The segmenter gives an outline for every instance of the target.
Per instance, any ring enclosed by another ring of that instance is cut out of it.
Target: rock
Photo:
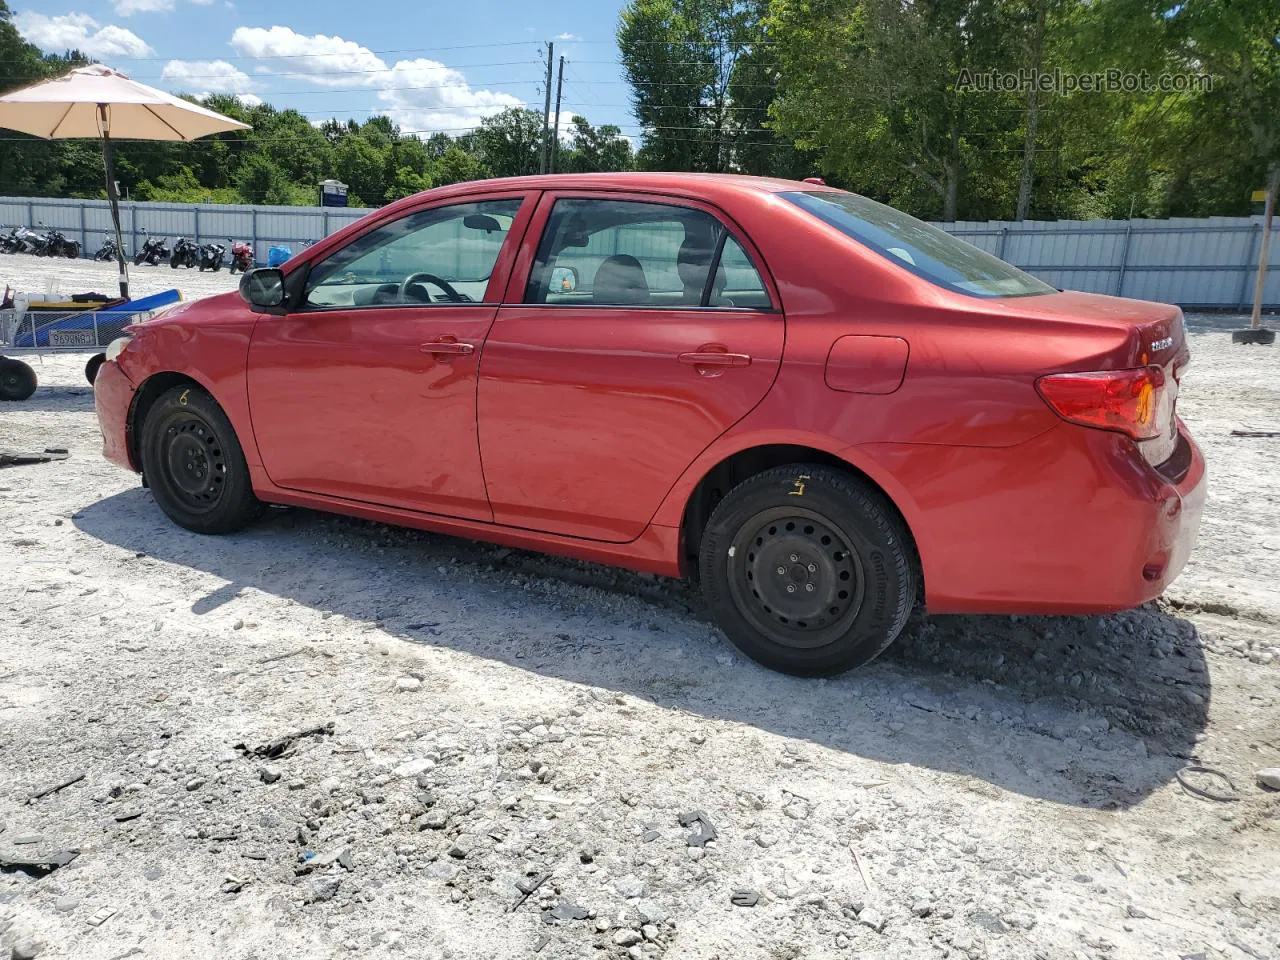
[[[877,911],[873,908],[864,908],[858,915],[857,922],[861,925],[868,927],[878,933],[882,931],[887,920]]]
[[[933,906],[932,902],[926,899],[921,899],[913,902],[910,909],[913,915],[923,918],[929,916],[933,910]]]
[[[293,779],[287,785],[287,789],[291,791],[297,791],[305,788],[306,784],[305,780],[301,779]]]
[[[762,833],[757,836],[755,840],[756,844],[761,847],[766,849],[775,845],[779,841],[775,835]]]
[[[639,945],[633,945],[627,951],[628,960],[644,960],[645,955],[642,949]]]
[[[796,820],[803,820],[808,818],[810,812],[808,802],[797,800],[788,804],[783,811],[786,816]]]
[[[35,960],[41,951],[42,945],[29,941],[19,941],[14,944],[11,951],[11,956],[12,960]]]
[[[436,764],[431,758],[416,758],[401,764],[394,769],[396,775],[404,778],[415,777],[427,771],[435,768]]]
[[[1263,787],[1274,790],[1280,790],[1280,767],[1274,767],[1258,770],[1255,776],[1258,784]]]
[[[635,906],[636,913],[641,921],[646,924],[659,924],[666,921],[669,915],[667,910],[658,903],[650,899],[641,899]]]
[[[424,872],[430,878],[448,882],[456,877],[460,869],[447,861],[438,861],[427,865]]]
[[[337,895],[342,881],[340,877],[327,875],[312,880],[306,902],[311,903],[322,902],[331,900]]]
[[[438,809],[434,809],[425,814],[419,822],[419,829],[442,830],[448,825],[448,815],[443,811]]]
[[[260,779],[267,784],[271,784],[279,781],[282,777],[282,770],[277,766],[268,764],[262,767],[259,772]]]
[[[319,789],[323,792],[331,795],[337,792],[341,789],[341,781],[334,777],[328,777],[320,781],[319,785]]]
[[[54,904],[55,910],[62,913],[71,913],[81,905],[81,898],[69,896],[57,898]]]
[[[613,943],[618,946],[629,947],[637,944],[641,942],[643,938],[641,933],[635,930],[627,928],[617,930],[612,939]]]
[[[644,939],[652,942],[657,940],[659,934],[657,926],[653,924],[646,924],[641,927],[641,932]]]
[[[566,901],[562,901],[548,911],[550,917],[560,920],[584,920],[589,918],[589,911],[577,904]]]
[[[204,778],[198,776],[190,778],[185,784],[186,791],[192,792],[201,788],[206,782]]]
[[[421,680],[415,677],[408,676],[397,679],[395,685],[398,692],[411,692],[419,690],[422,685]]]
[[[158,866],[153,866],[146,869],[143,874],[144,878],[150,881],[155,881],[160,879],[164,876],[164,872],[162,868]]]
[[[625,875],[614,882],[614,888],[619,894],[628,899],[642,897],[647,893],[647,886],[643,881],[633,875]]]
[[[759,901],[759,893],[753,890],[747,889],[736,889],[731,895],[731,903],[735,906],[747,908],[754,907]]]

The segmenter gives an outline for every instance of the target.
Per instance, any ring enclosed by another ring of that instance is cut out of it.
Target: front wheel
[[[84,372],[87,380],[91,385],[95,383],[96,377],[99,370],[106,359],[105,354],[99,353],[90,357],[86,364]]]
[[[713,512],[700,544],[699,571],[706,600],[719,626],[743,653],[772,670],[803,676],[831,676],[870,662],[895,640],[903,628],[915,602],[917,577],[914,551],[906,527],[883,495],[853,475],[824,466],[799,464],[773,468],[747,480],[729,492]]]
[[[147,414],[141,438],[141,463],[152,493],[162,510],[177,524],[195,532],[214,534],[228,533],[242,528],[258,517],[264,506],[253,494],[248,467],[231,423],[211,395],[196,385],[174,387],[161,396]]]
[[[81,249],[79,242],[75,241],[71,241],[65,246],[64,251],[66,258],[71,259],[77,259],[80,257]]]

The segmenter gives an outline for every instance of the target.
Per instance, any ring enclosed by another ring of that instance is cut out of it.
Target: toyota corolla
[[[687,174],[615,174],[469,182],[426,192],[375,211],[275,268],[247,273],[238,292],[180,305],[127,331],[98,372],[94,391],[108,459],[142,474],[160,508],[180,526],[207,534],[230,533],[254,521],[266,504],[294,505],[700,580],[711,614],[738,648],[765,665],[800,675],[829,675],[866,663],[895,639],[918,602],[934,613],[1087,613],[1131,608],[1158,596],[1184,565],[1197,530],[1205,488],[1205,462],[1175,411],[1188,350],[1178,307],[1057,289],[942,231],[867,198],[808,182]]]

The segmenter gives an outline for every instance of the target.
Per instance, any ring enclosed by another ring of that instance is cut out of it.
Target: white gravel
[[[571,957],[769,960],[865,955],[889,958],[1256,958],[1280,954],[1280,802],[1255,781],[1256,769],[1280,766],[1280,594],[1279,440],[1229,438],[1231,428],[1280,429],[1275,350],[1233,347],[1221,329],[1197,333],[1180,409],[1209,454],[1213,484],[1198,550],[1165,602],[1106,618],[943,618],[919,622],[875,665],[834,681],[803,681],[769,673],[740,658],[708,623],[696,594],[680,583],[292,509],[232,538],[201,538],[170,525],[134,477],[103,462],[81,355],[45,360],[35,397],[0,409],[0,447],[68,446],[68,461],[0,470],[0,856],[78,848],[79,859],[42,879],[0,871],[0,959],[38,945],[40,958]],[[1221,769],[1240,791],[1237,803],[1214,802],[1183,792],[1174,774],[1192,762]],[[256,759],[235,749],[332,721],[283,757]],[[84,780],[27,805],[29,794],[83,771]],[[708,821],[718,836],[702,848],[687,843]],[[759,895],[755,907],[732,905],[735,890]]]

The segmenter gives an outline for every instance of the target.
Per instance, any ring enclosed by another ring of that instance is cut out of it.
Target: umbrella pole
[[[103,141],[104,163],[106,179],[106,187],[111,210],[116,241],[116,254],[119,270],[119,288],[121,297],[129,299],[129,284],[127,264],[123,248],[118,197],[114,173],[114,149],[108,132],[103,132]]]

